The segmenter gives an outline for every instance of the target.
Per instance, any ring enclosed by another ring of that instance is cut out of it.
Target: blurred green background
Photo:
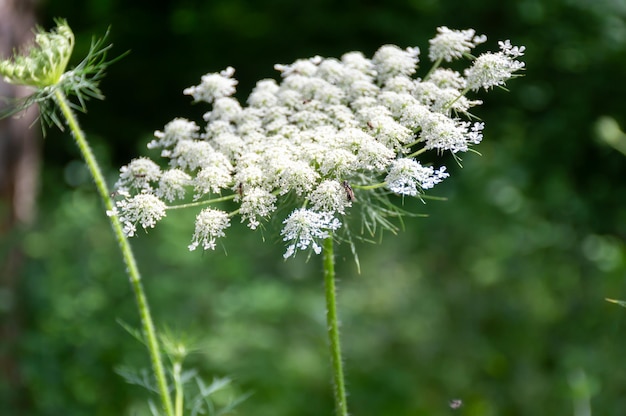
[[[482,155],[466,154],[461,168],[445,156],[451,177],[433,191],[447,202],[408,203],[409,207],[430,217],[407,219],[405,230],[376,245],[358,244],[362,273],[358,274],[348,246],[339,246],[338,261],[340,314],[351,415],[388,415],[576,415],[623,415],[626,408],[626,310],[603,299],[626,299],[626,157],[598,139],[596,124],[604,115],[626,123],[626,2],[622,0],[473,0],[347,1],[227,0],[135,1],[105,0],[51,0],[39,2],[39,23],[50,28],[53,17],[66,17],[77,35],[77,57],[84,53],[92,36],[101,36],[110,25],[114,53],[132,52],[110,68],[101,86],[108,99],[90,103],[88,113],[79,117],[112,184],[119,166],[138,155],[157,156],[144,148],[154,131],[178,115],[200,121],[207,107],[192,104],[181,90],[197,83],[203,74],[234,66],[242,102],[258,78],[277,77],[272,65],[314,55],[335,56],[357,49],[369,56],[383,43],[421,47],[423,58],[438,25],[486,33],[490,50],[503,38],[527,47],[525,76],[509,83],[510,90],[477,94],[486,103],[474,112],[486,122],[484,142],[478,148]],[[230,376],[237,387],[230,393],[254,392],[237,414],[261,416],[316,416],[333,414],[320,258],[282,261],[283,243],[273,234],[252,233],[237,223],[216,252],[188,252],[194,212],[173,215],[153,231],[132,241],[157,325],[195,336],[198,352],[187,359],[206,378]],[[0,246],[20,245],[26,254],[17,297],[22,335],[14,352],[21,375],[21,385],[1,388],[5,415],[143,415],[147,395],[141,388],[129,385],[113,370],[120,366],[149,367],[144,350],[115,320],[138,326],[135,304],[107,219],[70,136],[53,131],[43,142],[44,164],[36,225]],[[449,408],[453,398],[464,401],[460,409]]]

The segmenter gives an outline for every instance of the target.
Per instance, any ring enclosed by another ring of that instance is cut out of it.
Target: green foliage
[[[421,45],[438,25],[476,29],[493,40],[506,37],[527,47],[525,76],[510,93],[494,92],[478,114],[487,123],[480,156],[468,155],[437,190],[448,201],[407,202],[406,210],[429,214],[429,218],[409,218],[397,235],[385,235],[381,244],[356,243],[362,270],[357,275],[348,244],[337,247],[338,302],[352,414],[449,415],[451,399],[462,399],[461,413],[470,416],[572,414],[587,394],[594,414],[618,415],[626,406],[622,352],[626,340],[623,310],[603,299],[626,299],[626,194],[623,190],[626,171],[623,154],[592,139],[596,121],[606,114],[625,126],[626,29],[616,2],[522,0],[518,2],[474,1],[367,2],[207,1],[164,2],[161,8],[132,1],[47,1],[43,16],[66,16],[80,42],[112,24],[111,40],[120,51],[132,49],[130,56],[111,68],[101,85],[108,100],[93,104],[82,123],[89,136],[111,153],[109,166],[119,166],[144,149],[149,136],[175,115],[186,114],[199,120],[203,109],[190,109],[181,89],[196,83],[199,76],[232,65],[238,70],[239,89],[246,96],[255,80],[275,75],[271,65],[310,55],[336,56],[348,50],[374,51],[380,44]],[[267,234],[232,233],[215,253],[188,253],[190,214],[175,212],[161,227],[133,242],[156,321],[199,336],[200,351],[185,361],[207,380],[228,375],[241,390],[255,393],[239,407],[238,415],[329,415],[333,408],[326,351],[323,290],[318,259],[281,261],[282,245]],[[137,343],[115,322],[119,318],[137,327],[132,295],[107,222],[92,187],[74,177],[70,139],[51,133],[44,143],[46,166],[38,225],[21,240],[27,257],[19,297],[25,321],[19,356],[24,388],[17,414],[50,415],[88,415],[139,414],[146,409],[142,388],[129,387],[113,370],[123,364],[138,369],[149,365]],[[65,171],[72,186],[57,186]]]

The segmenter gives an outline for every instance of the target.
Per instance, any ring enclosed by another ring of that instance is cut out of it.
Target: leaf
[[[147,345],[143,335],[141,331],[131,327],[131,326],[120,319],[117,319],[117,323],[124,328],[127,332],[141,343],[145,345]]]
[[[626,301],[613,299],[609,298],[605,298],[605,300],[611,303],[614,303],[626,308]]]

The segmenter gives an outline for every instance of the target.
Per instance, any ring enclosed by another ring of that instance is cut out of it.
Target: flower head
[[[454,153],[467,151],[471,145],[479,143],[482,139],[481,129],[484,124],[480,122],[471,123],[466,121],[461,121],[457,119],[452,119],[440,113],[431,113],[422,125],[423,130],[421,135],[421,139],[425,144],[425,149],[435,149],[441,152],[442,151],[448,150]]]
[[[159,186],[155,193],[159,197],[171,202],[177,199],[183,199],[186,193],[186,189],[192,182],[190,175],[179,169],[170,169],[163,172],[159,181]]]
[[[192,239],[192,243],[188,247],[191,252],[201,245],[204,250],[214,250],[216,246],[216,238],[225,236],[224,230],[230,226],[230,221],[227,213],[218,209],[205,208],[197,215],[195,225],[195,231]]]
[[[72,105],[85,111],[85,101],[91,98],[104,99],[98,85],[109,64],[117,59],[107,61],[107,54],[111,46],[104,44],[108,33],[99,39],[93,39],[86,57],[76,66],[68,71],[67,66],[73,51],[74,36],[72,31],[65,20],[58,19],[55,28],[47,32],[38,27],[35,37],[34,44],[22,54],[16,53],[12,59],[0,60],[0,75],[9,83],[33,87],[33,93],[16,101],[11,106],[0,113],[0,118],[21,112],[34,104],[39,105],[39,113],[42,120],[41,126],[45,134],[45,126],[55,124],[63,131],[62,118],[58,116],[59,106],[59,94],[66,96],[76,96],[79,102]]]
[[[291,213],[289,217],[283,221],[284,226],[281,232],[283,240],[290,243],[284,255],[284,259],[295,255],[296,250],[307,250],[310,246],[317,255],[321,252],[321,247],[318,242],[330,236],[332,232],[336,230],[341,226],[341,222],[330,213],[326,212],[318,212],[313,210],[303,209],[297,209]]]
[[[394,45],[386,45],[379,48],[372,59],[372,63],[376,71],[378,79],[383,82],[398,75],[410,75],[415,74],[420,50],[416,47],[403,50]]]
[[[293,211],[283,222],[281,236],[287,244],[286,258],[303,249],[321,253],[320,239],[356,235],[352,232],[336,233],[341,227],[348,227],[351,222],[342,219],[352,215],[355,207],[362,213],[362,230],[395,229],[390,218],[402,215],[401,209],[395,207],[390,194],[419,197],[449,176],[445,166],[437,168],[423,165],[416,157],[427,151],[459,153],[467,151],[482,140],[483,123],[473,121],[469,111],[483,101],[466,98],[469,90],[502,84],[524,65],[516,61],[525,49],[501,41],[499,52],[478,59],[464,72],[441,67],[445,62],[464,57],[472,60],[471,50],[486,39],[472,30],[456,31],[442,26],[430,46],[429,57],[436,62],[424,78],[416,76],[420,50],[414,47],[403,49],[393,45],[383,45],[370,59],[358,52],[345,53],[341,59],[314,57],[275,67],[280,73],[280,80],[259,80],[247,99],[240,102],[231,96],[237,83],[232,68],[203,76],[201,84],[184,90],[195,99],[213,104],[204,115],[205,126],[178,117],[158,132],[149,146],[160,149],[162,156],[170,159],[169,168],[140,175],[142,182],[131,173],[142,167],[147,172],[150,164],[127,167],[118,183],[136,193],[151,193],[169,202],[183,198],[189,189],[193,191],[194,206],[231,201],[238,206],[228,213],[216,208],[206,208],[197,215],[195,233],[190,248],[214,249],[216,238],[224,236],[230,217],[237,215],[251,229],[256,229],[287,205]]]
[[[525,63],[515,59],[523,54],[526,47],[512,47],[509,40],[500,43],[501,52],[480,54],[471,67],[465,70],[465,74],[467,81],[467,87],[475,91],[481,88],[487,90],[495,86],[500,86],[505,84],[506,80],[512,77],[514,73],[524,68]]]
[[[0,73],[8,83],[32,86],[41,88],[54,85],[60,82],[62,76],[65,71],[74,46],[74,34],[65,20],[57,20],[55,29],[48,32],[38,29],[35,38],[35,44],[28,50],[28,54],[14,56],[12,60],[0,61]]]
[[[130,164],[120,167],[120,175],[119,179],[115,185],[117,189],[135,189],[141,191],[151,189],[151,182],[158,181],[161,175],[161,170],[159,166],[149,158],[143,157],[142,158],[134,159]]]
[[[235,71],[231,66],[218,74],[208,74],[202,77],[200,85],[187,88],[182,92],[186,95],[191,95],[197,101],[204,101],[210,103],[221,97],[228,97],[235,93],[235,86],[237,85],[238,81],[232,78]]]
[[[136,224],[139,223],[144,229],[153,228],[159,220],[166,216],[166,206],[159,198],[152,194],[145,192],[136,195],[116,202],[115,212],[110,214],[118,214],[120,221],[123,225],[123,231],[127,236],[132,237],[136,231]]]
[[[317,188],[311,193],[310,198],[314,211],[323,212],[345,214],[345,208],[351,206],[351,198],[346,197],[346,191],[343,185],[336,180],[325,180],[319,184]]]
[[[460,30],[452,30],[444,26],[437,28],[438,35],[430,41],[429,59],[432,61],[443,60],[450,62],[455,59],[461,58],[464,54],[468,54],[474,47],[486,41],[486,36],[476,36],[474,29]]]
[[[267,218],[276,208],[275,203],[277,199],[276,196],[264,189],[259,187],[255,187],[245,191],[241,190],[242,193],[240,213],[242,217],[242,222],[248,219],[248,227],[255,230],[260,224],[258,218]]]
[[[395,161],[392,166],[385,180],[388,188],[393,192],[400,195],[415,196],[424,190],[432,188],[436,184],[440,182],[449,175],[446,171],[445,166],[437,170],[432,167],[427,167],[423,166],[417,161],[413,159],[402,158]]]
[[[176,118],[167,124],[166,124],[163,131],[155,131],[154,135],[157,139],[150,142],[147,146],[149,148],[168,148],[183,140],[192,140],[197,138],[197,133],[199,129],[195,122],[182,118]]]

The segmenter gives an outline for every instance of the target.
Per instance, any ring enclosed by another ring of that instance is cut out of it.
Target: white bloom
[[[374,99],[380,90],[380,88],[374,84],[371,80],[358,80],[350,84],[346,89],[346,99],[352,103],[352,107],[356,109],[357,107],[355,104],[360,98],[367,97]]]
[[[273,67],[280,72],[283,77],[287,77],[293,74],[300,75],[309,76],[313,76],[317,70],[317,66],[322,60],[321,56],[317,56],[307,59],[302,59],[298,60],[292,64],[288,65],[277,64]]]
[[[235,134],[236,130],[235,126],[229,121],[223,120],[213,120],[209,122],[206,127],[206,131],[202,138],[202,139],[209,140],[214,137],[219,135],[228,133]],[[212,113],[206,113],[204,117],[210,117]]]
[[[308,82],[304,83],[302,92],[305,100],[318,101],[323,104],[329,105],[340,104],[345,97],[345,93],[340,87],[336,86],[325,80],[320,78],[309,78]]]
[[[175,199],[184,199],[186,187],[191,184],[191,177],[180,169],[172,169],[163,172],[159,182],[159,187],[156,191],[157,196],[171,202]]]
[[[171,166],[192,171],[197,169],[206,165],[212,164],[215,158],[222,158],[228,160],[225,156],[216,151],[207,141],[201,141],[183,140],[178,142],[173,150],[167,156],[171,159],[170,164]]]
[[[476,122],[474,123],[473,123],[470,131],[468,132],[467,137],[467,142],[471,144],[479,144],[482,140],[483,137],[482,132],[484,128],[484,122]]]
[[[251,107],[246,107],[241,113],[237,120],[237,133],[242,136],[248,135],[250,134],[261,133],[263,130],[262,126],[263,122],[262,118],[264,115],[265,111],[262,109]]]
[[[443,60],[450,62],[455,59],[461,58],[464,54],[468,54],[474,47],[486,41],[486,36],[476,36],[474,29],[460,30],[451,30],[443,26],[436,29],[438,33],[436,37],[430,40],[429,59],[432,61]]]
[[[430,117],[423,124],[420,140],[425,142],[425,149],[436,149],[441,151],[449,150],[454,153],[467,151],[470,144],[478,144],[482,138],[481,129],[481,123],[471,123],[452,119],[445,115],[440,113],[431,113]],[[470,126],[472,130],[469,130]]]
[[[329,121],[329,117],[324,112],[318,111],[302,110],[304,111],[299,111],[290,116],[288,121],[303,129],[311,129],[315,127],[322,126],[326,125]]]
[[[372,119],[379,116],[392,116],[391,110],[384,106],[385,105],[380,105],[377,100],[371,101],[364,99],[358,101],[359,107],[357,114],[360,120],[365,124]]]
[[[176,118],[164,126],[164,131],[155,131],[154,135],[158,140],[151,141],[147,146],[149,148],[158,148],[160,147],[167,148],[172,146],[181,140],[191,140],[197,138],[197,134],[199,127],[192,121],[182,118]]]
[[[368,79],[372,79],[376,75],[376,71],[372,62],[368,59],[360,52],[350,52],[343,55],[341,59],[347,68],[356,70],[360,72]]]
[[[315,211],[345,214],[345,207],[351,206],[351,202],[347,197],[346,191],[341,183],[336,180],[325,180],[319,184],[317,188],[310,194],[310,200]]]
[[[275,106],[273,111],[269,112],[264,116],[263,120],[263,124],[265,129],[268,134],[282,134],[284,128],[295,128],[295,126],[290,126],[289,122],[288,117],[291,113],[290,109],[284,106]]]
[[[519,57],[524,55],[525,50],[525,46],[517,47],[519,46],[512,46],[509,39],[504,41],[499,41],[498,44],[501,50],[501,52],[513,58]]]
[[[116,212],[119,216],[120,221],[123,225],[123,231],[127,236],[132,237],[136,231],[136,224],[138,223],[145,229],[154,227],[157,221],[166,216],[166,206],[157,196],[144,192],[129,198],[122,200],[116,202]]]
[[[121,167],[119,178],[115,185],[116,188],[121,189],[149,190],[151,187],[150,182],[158,181],[161,175],[160,167],[150,159],[145,157],[141,157],[133,160],[127,165]]]
[[[197,215],[195,225],[195,231],[192,240],[192,242],[188,247],[190,251],[195,250],[200,244],[204,250],[214,250],[216,246],[215,242],[217,238],[225,236],[224,230],[230,226],[230,221],[227,213],[223,211],[209,208],[205,208]]]
[[[266,180],[266,176],[265,173],[258,164],[250,164],[244,167],[238,167],[236,172],[234,176],[234,183],[238,184],[242,184],[245,188],[261,186]]]
[[[354,127],[358,127],[359,122],[350,108],[344,105],[331,105],[326,108],[326,112],[329,114],[331,124],[339,129]]]
[[[394,193],[402,195],[415,196],[423,190],[432,188],[436,184],[440,182],[449,175],[445,172],[446,168],[442,166],[438,171],[431,167],[425,167],[415,160],[404,158],[394,161],[388,174],[385,180],[388,188]]]
[[[275,79],[263,79],[259,81],[258,81],[255,86],[253,90],[253,92],[259,92],[261,91],[273,94],[277,94],[279,92],[280,88]]]
[[[232,166],[226,157],[222,153],[216,152],[212,152],[207,158],[203,160],[203,166],[197,174],[193,181],[195,193],[194,198],[198,199],[205,194],[212,192],[219,193],[221,189],[227,188],[231,185],[232,181],[231,175],[233,170]]]
[[[238,81],[232,78],[235,71],[233,67],[229,67],[219,73],[205,74],[207,75],[202,76],[200,85],[195,86],[184,89],[183,94],[193,96],[195,101],[204,101],[210,103],[219,98],[233,95]]]
[[[368,127],[370,127],[372,135],[385,146],[392,149],[398,149],[404,144],[411,142],[414,137],[414,133],[408,128],[399,123],[389,116],[380,115],[373,118],[368,122]]]
[[[420,83],[415,92],[419,98],[421,103],[429,106],[432,111],[448,114],[452,111],[459,113],[467,112],[471,107],[482,103],[480,100],[472,101],[463,96],[459,90],[455,88],[447,87],[441,88],[431,81]]]
[[[476,59],[471,67],[465,70],[465,74],[467,81],[467,87],[475,91],[483,88],[487,90],[495,86],[504,85],[507,80],[516,72],[524,68],[525,63],[514,59],[524,52],[524,47],[518,48],[519,47],[512,48],[510,44],[501,44],[502,51],[497,53],[486,53],[481,55]]]
[[[262,220],[273,215],[280,203],[295,203],[304,208],[297,209],[283,222],[282,237],[288,244],[285,258],[302,249],[321,253],[320,239],[329,238],[342,225],[338,218],[355,199],[346,179],[358,181],[364,204],[375,203],[380,199],[371,196],[372,189],[380,188],[383,176],[388,190],[401,195],[418,196],[448,176],[444,167],[437,169],[423,166],[406,155],[417,155],[426,150],[463,152],[482,140],[483,123],[466,121],[469,109],[482,103],[465,98],[468,89],[490,88],[502,84],[524,65],[516,59],[524,54],[524,47],[513,47],[509,41],[500,42],[500,52],[482,55],[462,73],[440,67],[441,63],[465,56],[486,39],[471,30],[458,31],[440,27],[430,45],[429,56],[437,67],[423,79],[415,77],[421,51],[417,48],[402,49],[392,45],[382,46],[370,60],[358,52],[347,53],[339,59],[316,57],[274,67],[281,72],[281,81],[265,79],[258,82],[247,99],[240,104],[232,95],[237,84],[231,67],[220,73],[203,75],[200,85],[186,89],[184,93],[213,104],[204,117],[206,125],[202,134],[196,124],[184,119],[176,119],[157,132],[149,147],[160,148],[163,157],[170,158],[170,170],[161,172],[158,166],[147,159],[133,162],[122,169],[119,185],[124,198],[108,215],[122,215],[126,232],[135,233],[135,223],[144,221],[150,227],[150,218],[129,215],[141,201],[130,198],[129,193],[140,193],[146,201],[150,192],[166,201],[185,198],[185,191],[192,186],[194,199],[227,191],[239,207],[229,214],[215,209],[205,209],[197,216],[195,233],[189,248],[215,249],[215,239],[223,236],[231,215],[238,213],[251,230],[257,228]],[[374,215],[364,221],[369,229],[377,219]],[[381,207],[381,215],[385,217],[387,207]]]
[[[403,75],[399,75],[389,79],[385,84],[383,90],[386,91],[390,91],[401,94],[412,94],[415,88],[415,80],[409,76]]]
[[[371,96],[362,96],[357,98],[350,103],[350,107],[360,116],[358,117],[363,117],[363,116],[362,112],[366,112],[370,108],[378,106],[378,103],[375,95],[377,95],[379,90],[377,88],[376,93]],[[385,109],[388,113],[390,112]],[[364,117],[366,119],[369,117]]]
[[[322,145],[318,147],[318,152],[316,156],[316,161],[319,165],[319,170],[322,176],[343,177],[353,176],[352,175],[358,167],[358,160],[357,156],[347,149],[338,148],[334,148],[327,145]]]
[[[425,105],[417,103],[416,104],[410,105],[403,109],[400,121],[401,124],[413,131],[417,131],[425,122],[427,122],[431,115],[430,109]]]
[[[203,115],[204,120],[209,121],[215,121],[220,120],[229,122],[233,120],[242,113],[242,108],[238,101],[234,98],[230,97],[220,97],[215,100],[212,111],[211,111]]]
[[[232,161],[242,153],[244,149],[244,143],[243,139],[239,136],[235,134],[231,133],[224,133],[216,135],[211,142],[218,151],[228,158],[228,160]]]
[[[342,62],[332,58],[328,58],[323,60],[319,65],[315,74],[317,78],[318,77],[332,84],[337,85],[346,84],[346,80],[348,76],[346,69]]]
[[[408,48],[404,50],[394,45],[385,45],[377,50],[372,59],[377,75],[377,79],[383,83],[389,79],[399,75],[411,75],[415,73],[418,61],[418,57],[420,52],[419,48]]]
[[[466,82],[462,75],[456,71],[450,69],[444,68],[438,68],[431,73],[427,80],[428,81],[433,83],[441,88],[453,88],[458,90],[462,90],[466,87]]]
[[[281,232],[284,241],[291,242],[284,255],[284,259],[296,254],[296,250],[307,250],[310,246],[317,255],[321,252],[321,247],[317,241],[330,237],[332,232],[341,227],[341,222],[331,214],[327,212],[318,212],[302,208],[292,212],[288,218],[283,221],[284,226]]]
[[[319,173],[305,161],[289,159],[288,161],[283,161],[284,163],[281,170],[278,174],[278,182],[277,186],[281,195],[285,194],[292,190],[299,196],[309,193],[319,178]]]
[[[283,86],[277,94],[277,96],[280,105],[292,109],[301,107],[304,101],[301,92],[295,90],[287,87],[283,83]]]
[[[349,150],[356,155],[356,164],[358,168],[367,171],[372,171],[376,172],[384,170],[395,156],[395,152],[378,141],[370,134],[360,129],[352,128],[342,130],[338,134],[338,140]]]
[[[381,93],[378,98],[378,101],[391,111],[391,115],[396,119],[400,118],[401,115],[404,109],[418,102],[415,97],[408,93],[404,93],[387,90]],[[393,79],[397,79],[397,77]]]
[[[278,98],[276,95],[279,90],[279,88],[275,80],[271,79],[266,79],[258,82],[249,97],[247,101],[250,106],[255,107],[272,107],[278,103]]]
[[[248,219],[248,227],[254,230],[260,223],[258,218],[267,218],[276,208],[275,204],[276,200],[276,196],[262,188],[256,187],[248,190],[243,188],[243,185],[240,191],[244,194],[241,200],[241,206],[239,211],[242,217],[242,222]]]

